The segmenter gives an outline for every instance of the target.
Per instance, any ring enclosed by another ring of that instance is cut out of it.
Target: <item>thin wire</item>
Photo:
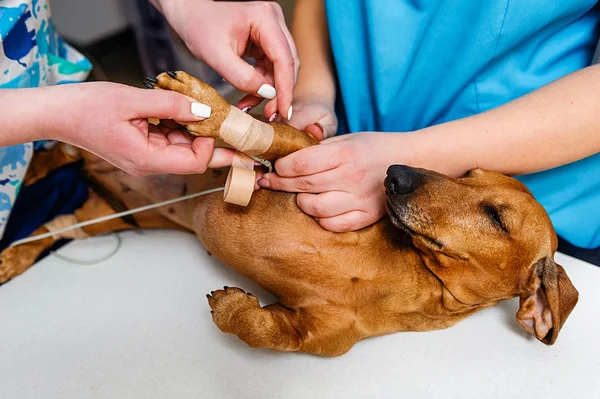
[[[95,224],[115,219],[164,206],[183,201],[224,190],[224,186],[219,188],[211,189],[196,193],[183,196],[157,203],[110,215],[83,222],[72,225],[65,228],[42,234],[25,238],[14,242],[9,246],[12,247],[54,236],[65,232]]]
[[[263,159],[259,157],[255,156],[250,156],[250,158],[260,163],[266,167],[268,168],[269,173],[272,173],[273,171],[273,166],[271,161]]]
[[[109,259],[116,254],[121,247],[122,239],[120,235],[116,233],[109,234],[115,238],[116,238],[116,246],[111,252],[106,255],[95,260],[84,260],[76,259],[66,256],[54,251],[51,252],[54,256],[62,260],[73,264],[86,266],[91,265],[95,265],[105,261]]]

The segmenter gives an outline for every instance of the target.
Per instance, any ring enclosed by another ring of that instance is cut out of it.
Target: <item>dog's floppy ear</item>
[[[548,257],[539,260],[534,266],[532,272],[520,297],[520,307],[516,317],[518,322],[524,329],[547,345],[552,345],[555,341],[561,328],[578,301],[578,292],[573,285],[562,267],[555,263],[553,259]]]

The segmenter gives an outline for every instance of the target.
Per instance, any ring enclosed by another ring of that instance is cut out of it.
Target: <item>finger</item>
[[[270,19],[263,19],[255,27],[252,33],[254,41],[261,47],[268,59],[272,62],[274,70],[275,86],[277,90],[277,98],[278,110],[282,115],[287,116],[292,103],[293,89],[295,81],[295,67],[296,61],[285,34],[282,30],[278,21],[277,12],[273,9]]]
[[[332,137],[323,140],[322,144],[331,144],[339,142],[346,140],[351,136],[348,135],[340,135]]]
[[[237,107],[248,112],[253,108],[257,106],[265,100],[263,98],[252,95],[248,95],[244,97],[237,103]]]
[[[300,63],[297,48],[295,44],[294,40],[287,26],[282,8],[275,6],[275,9],[277,13],[278,19],[279,24],[281,28],[285,35],[293,55],[295,61],[294,68],[295,75],[294,78],[294,87],[296,84],[300,67]]]
[[[253,108],[257,106],[264,101],[264,98],[256,95],[248,95],[242,99],[238,104],[238,108],[242,109],[249,108],[247,107]],[[269,72],[268,68],[264,66],[265,60],[257,60],[255,67],[256,71],[264,76],[271,85],[273,85],[273,79],[272,72]],[[258,46],[254,46],[254,48],[258,48]],[[274,101],[273,99],[269,101]]]
[[[350,193],[341,191],[329,191],[319,194],[300,193],[297,197],[297,205],[307,214],[315,217],[324,218],[328,218],[341,215],[352,211],[359,210],[361,203],[356,196]]]
[[[142,174],[156,174],[160,173],[175,174],[200,174],[205,172],[208,166],[208,163],[213,153],[214,144],[214,140],[210,138],[196,138],[191,145],[151,145],[148,152],[143,159],[139,158],[137,160],[141,167]]]
[[[317,123],[315,123],[305,127],[304,130],[314,136],[318,141],[322,141],[324,138],[324,131],[323,126]]]
[[[223,148],[215,148],[212,156],[207,167],[215,169],[230,166],[232,163],[235,152],[234,150]]]
[[[265,98],[271,99],[276,97],[277,91],[266,78],[266,77],[245,61],[237,54],[230,49],[224,51],[222,50],[215,51],[218,58],[214,60],[207,60],[207,63],[220,74],[223,78],[237,89],[243,92]]]
[[[337,168],[343,162],[343,157],[340,153],[340,147],[332,145],[319,145],[302,149],[276,161],[275,166],[278,175],[284,177],[292,177],[312,175],[318,173]]]
[[[278,100],[275,99],[268,101],[264,108],[264,114],[267,119],[271,118],[277,111],[277,101]]]
[[[336,189],[341,180],[338,170],[334,169],[320,173],[311,175],[295,177],[282,177],[274,173],[265,174],[258,182],[259,186],[265,188],[280,191],[299,193],[319,193]]]
[[[378,220],[366,212],[356,210],[358,211],[352,211],[336,216],[328,218],[320,218],[316,219],[321,226],[327,230],[334,232],[342,232],[355,231],[366,227],[376,222]]]
[[[256,173],[256,178],[257,182],[255,184],[255,191],[260,189],[261,188],[258,184],[258,182],[266,173],[264,169],[260,168],[257,168],[255,169]]]
[[[210,117],[211,111],[210,107],[186,96],[175,92],[164,90],[151,90],[131,88],[131,94],[128,98],[124,99],[125,105],[129,111],[128,119],[147,118],[166,119],[170,119],[182,122],[192,122],[202,120]]]

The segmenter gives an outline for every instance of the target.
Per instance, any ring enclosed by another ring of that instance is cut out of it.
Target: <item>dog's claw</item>
[[[146,76],[145,79],[145,81],[147,81],[153,84],[157,84],[158,82],[159,81],[155,78],[148,76]]]
[[[224,290],[226,290],[230,288],[228,286],[224,286]]]
[[[211,298],[211,294],[206,294],[207,299],[208,298]]]
[[[214,295],[214,291],[211,291],[210,295]]]
[[[248,292],[247,294],[248,296],[252,296],[253,298],[254,295]]]
[[[211,310],[210,314],[211,312],[211,315],[214,314],[214,311]]]
[[[176,79],[177,77],[177,76],[176,72],[172,71],[167,71],[167,73],[171,78]]]
[[[143,83],[145,87],[149,89],[153,89],[155,88],[153,84],[149,82],[145,81]]]

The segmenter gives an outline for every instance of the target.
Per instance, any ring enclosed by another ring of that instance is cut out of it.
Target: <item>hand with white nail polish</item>
[[[323,228],[337,232],[357,230],[369,226],[381,218],[385,212],[385,192],[383,182],[388,166],[404,158],[405,163],[410,164],[410,145],[402,145],[400,141],[409,138],[411,134],[390,134],[370,132],[335,137],[324,141],[319,145],[300,150],[276,161],[275,166],[277,173],[267,173],[257,182],[260,187],[274,190],[299,193],[297,197],[297,204],[307,214],[313,216]]]
[[[302,62],[302,68],[299,72],[292,105],[287,114],[280,112],[278,117],[275,113],[278,109],[275,103],[267,103],[264,110],[265,117],[270,118],[275,115],[276,121],[289,124],[300,130],[307,131],[320,141],[333,136],[337,133],[338,121],[334,110],[336,98],[336,86],[330,51],[324,5],[322,1],[297,1],[295,7],[292,34],[296,42],[299,56]]]
[[[173,174],[201,174],[209,167],[223,167],[231,164],[233,151],[224,149],[214,149],[214,140],[210,138],[193,137],[181,130],[175,122],[192,122],[210,118],[211,108],[179,93],[163,90],[147,90],[106,82],[95,82],[28,89],[0,90],[0,103],[12,105],[2,109],[14,116],[2,119],[12,121],[3,127],[3,134],[0,140],[0,147],[26,142],[49,139],[62,141],[90,151],[123,170],[137,176],[162,173]],[[171,120],[171,124],[155,126],[149,123],[147,119]]]
[[[293,91],[298,76],[299,64],[296,46],[287,27],[281,7],[276,2],[268,1],[236,2],[219,2],[207,0],[150,0],[165,16],[174,29],[184,41],[191,52],[210,66],[226,80],[239,90],[249,94],[239,103],[239,108],[255,107],[266,98],[282,116],[290,115]],[[246,62],[242,57],[254,58],[254,67]]]

